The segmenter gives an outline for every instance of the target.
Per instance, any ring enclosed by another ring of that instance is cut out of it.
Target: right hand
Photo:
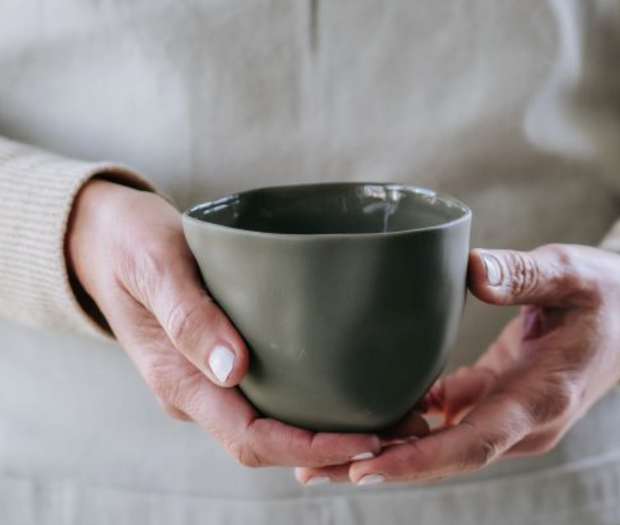
[[[195,421],[224,446],[239,463],[251,467],[277,465],[316,467],[346,463],[352,456],[370,452],[377,456],[381,448],[380,436],[370,434],[310,432],[260,415],[234,386],[240,382],[248,368],[248,350],[242,338],[204,289],[197,267],[183,235],[180,213],[161,197],[95,178],[88,182],[77,197],[70,221],[66,246],[70,269],[85,293],[82,301],[93,301],[118,340],[134,363],[166,412],[175,418]],[[210,360],[214,365],[217,375],[209,365]],[[213,361],[216,349],[220,354]]]

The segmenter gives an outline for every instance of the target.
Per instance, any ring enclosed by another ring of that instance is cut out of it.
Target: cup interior
[[[198,205],[186,212],[189,217],[224,227],[265,233],[286,234],[354,234],[383,233],[432,228],[460,220],[471,213],[468,207],[457,200],[430,190],[414,186],[388,183],[327,183],[323,184],[295,185],[262,188],[238,193],[224,198]]]

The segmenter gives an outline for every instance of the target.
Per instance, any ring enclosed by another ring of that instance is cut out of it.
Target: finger
[[[318,433],[290,426],[275,420],[261,417],[237,388],[221,388],[210,381],[179,352],[172,345],[164,333],[160,333],[146,342],[142,333],[138,338],[134,332],[120,331],[119,340],[157,398],[185,413],[226,448],[229,453],[241,464],[249,466],[308,466],[312,467],[346,463],[353,457],[371,457],[379,453],[381,448],[378,436],[372,434]],[[147,324],[147,333],[161,332],[161,328],[152,316],[147,316],[142,324]]]
[[[484,398],[500,384],[506,374],[511,375],[518,367],[518,363],[521,359],[522,345],[522,325],[520,317],[516,317],[506,325],[499,336],[480,357],[472,367],[462,367],[436,381],[426,396],[428,408],[426,413],[430,416],[443,415],[443,426],[451,425],[464,415],[462,413]]]
[[[215,384],[230,387],[239,383],[247,371],[249,359],[247,348],[243,339],[226,316],[204,290],[198,278],[195,268],[184,264],[180,264],[164,273],[162,281],[152,295],[151,303],[152,311],[173,344],[188,360]]]
[[[533,304],[552,307],[581,306],[590,306],[596,299],[597,277],[576,254],[575,248],[567,245],[546,245],[532,251],[527,252],[511,250],[471,250],[469,261],[469,285],[473,293],[480,299],[488,303],[505,305],[524,304]]]
[[[428,414],[444,413],[446,411],[454,413],[459,411],[463,407],[474,404],[487,395],[500,381],[503,374],[512,372],[522,357],[522,325],[520,317],[516,317],[506,325],[499,336],[480,357],[472,367],[461,367],[455,371],[442,377],[435,382],[425,396]]]
[[[461,367],[441,380],[434,389],[433,396],[435,407],[444,417],[444,424],[449,425],[456,420],[461,412],[483,399],[497,385],[498,375],[496,371],[485,366],[475,366],[471,367]]]
[[[189,416],[184,412],[176,407],[166,402],[159,398],[157,400],[161,407],[164,412],[169,416],[180,421],[189,422],[193,421],[190,416]]]
[[[507,458],[511,458],[523,456],[535,456],[545,454],[553,449],[571,428],[571,423],[564,421],[543,428],[527,436],[523,439],[504,452],[502,457]]]
[[[214,384],[183,355],[175,349],[155,319],[149,315],[144,317],[140,324],[147,327],[147,331],[152,339],[145,340],[144,335],[131,332],[119,332],[119,340],[140,373],[153,392],[164,411],[169,412],[169,407],[174,407],[175,415],[180,412],[200,425],[223,444],[238,440],[238,436],[242,436],[249,425],[259,414],[236,389],[222,388]]]
[[[536,455],[548,452],[550,449],[556,442],[560,435],[557,429],[553,428],[530,434],[504,452],[502,457],[509,458],[519,457],[525,455]]]
[[[256,418],[249,427],[246,440],[251,444],[252,448],[267,464],[314,467],[343,464],[359,458],[369,458],[377,456],[380,452],[382,447],[380,439],[376,434],[315,432],[291,426],[270,418]]]
[[[353,462],[350,462],[345,464],[314,468],[304,467],[297,467],[295,470],[295,476],[298,482],[305,486],[311,486],[330,482],[347,483],[351,483],[350,468]],[[408,438],[396,440],[389,445],[384,445],[383,453],[391,447],[395,445],[413,442],[419,438],[415,436],[409,436]]]
[[[427,408],[427,412],[433,413],[438,410],[441,410],[443,406],[443,401],[442,397],[444,388],[442,383],[444,379],[443,377],[435,381],[435,382],[425,395],[424,397],[426,404]]]
[[[430,481],[477,470],[487,465],[520,440],[531,431],[533,424],[528,411],[518,399],[506,394],[493,394],[479,404],[460,423],[409,443],[388,448],[377,458],[354,463],[351,467],[350,476],[354,482],[359,483],[368,475],[372,481],[379,476],[388,481]]]
[[[175,404],[195,421],[218,439],[241,464],[248,466],[302,466],[315,467],[346,463],[354,457],[373,457],[380,452],[381,446],[378,436],[370,434],[314,432],[291,426],[270,418],[259,417],[237,389],[222,389],[203,378],[201,381],[192,382],[186,381],[186,390],[176,396]]]
[[[345,464],[321,468],[311,468],[299,467],[295,468],[295,477],[298,483],[307,487],[329,483],[350,483],[349,473],[350,463]]]

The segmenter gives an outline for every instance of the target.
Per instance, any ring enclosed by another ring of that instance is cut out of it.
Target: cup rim
[[[393,237],[448,228],[471,220],[473,214],[471,208],[456,198],[443,192],[413,184],[379,181],[337,181],[327,182],[270,185],[253,188],[232,193],[223,197],[201,202],[191,206],[184,211],[182,215],[183,222],[189,222],[231,234],[274,239],[309,240],[328,239],[361,238],[380,238]],[[403,189],[430,197],[439,199],[461,209],[463,213],[460,217],[434,225],[422,227],[408,228],[395,231],[381,232],[321,233],[290,233],[257,231],[219,224],[199,219],[189,214],[205,207],[210,207],[248,194],[268,190],[313,188],[330,186],[380,186],[386,189]]]

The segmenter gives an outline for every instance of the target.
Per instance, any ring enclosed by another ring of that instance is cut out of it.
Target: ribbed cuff
[[[151,183],[127,167],[113,163],[81,161],[64,157],[27,145],[0,138],[0,317],[35,327],[75,332],[100,338],[111,339],[113,335],[82,308],[70,283],[64,246],[68,220],[75,197],[83,185],[91,178],[98,175],[110,176],[119,182],[142,190],[158,192]]]

